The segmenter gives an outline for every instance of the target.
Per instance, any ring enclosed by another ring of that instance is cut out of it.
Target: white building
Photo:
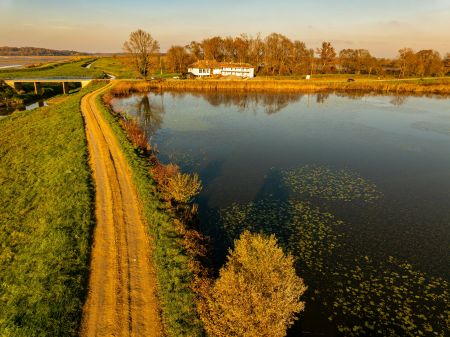
[[[200,77],[205,77],[217,75],[225,76],[229,76],[231,75],[246,78],[254,78],[254,67],[249,64],[245,63],[219,62],[212,60],[200,60],[189,66],[188,71],[194,75]]]

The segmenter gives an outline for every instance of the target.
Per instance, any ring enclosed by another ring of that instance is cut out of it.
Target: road
[[[98,109],[95,102],[97,96],[113,84],[109,84],[103,88],[88,94],[82,99],[81,107],[84,118],[91,164],[96,190],[95,204],[96,226],[94,232],[87,300],[83,309],[81,336],[87,337],[102,336],[140,336],[153,337],[162,336],[162,327],[157,296],[155,271],[151,258],[152,251],[144,220],[140,203],[127,162],[109,125]]]

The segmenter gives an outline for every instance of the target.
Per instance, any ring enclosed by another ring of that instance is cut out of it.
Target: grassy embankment
[[[140,77],[136,70],[134,70],[125,56],[118,56],[116,57],[103,57],[99,58],[92,64],[91,69],[101,71],[113,75],[118,79],[135,79]],[[172,78],[181,74],[163,72],[162,76],[159,70],[157,70],[149,77],[162,78]]]
[[[15,78],[40,78],[63,77],[104,78],[105,76],[104,72],[99,69],[88,69],[83,66],[95,60],[95,58],[82,58],[84,59],[74,61],[53,63],[45,64],[39,67],[18,69],[10,69],[0,70],[0,79]]]
[[[133,70],[130,66],[126,64],[124,57],[101,57],[96,60],[92,65],[90,69],[94,71],[101,71],[112,75],[118,78],[124,78],[133,79],[138,77],[137,71]]]
[[[102,86],[98,84],[86,88],[73,96],[60,97],[59,104],[30,111],[18,112],[0,121],[0,270],[0,336],[77,336],[89,267],[90,238],[94,220],[93,209],[94,192],[88,160],[87,147],[83,122],[79,106],[80,99],[85,93]]]
[[[119,93],[125,95],[134,92],[145,92],[152,89],[193,90],[236,90],[259,91],[285,91],[308,92],[335,91],[345,92],[358,91],[384,93],[427,94],[450,94],[450,78],[422,79],[403,79],[379,80],[363,79],[352,82],[348,82],[344,79],[322,78],[314,80],[291,80],[273,79],[269,77],[267,78],[257,78],[249,80],[235,79],[206,79],[184,80],[175,80],[139,82],[123,82],[115,90]]]
[[[192,259],[183,247],[183,237],[176,229],[175,223],[170,211],[162,201],[157,192],[156,185],[149,172],[150,166],[149,160],[143,156],[141,151],[132,145],[119,123],[119,117],[114,115],[98,96],[97,105],[111,126],[117,137],[118,141],[131,169],[134,182],[143,205],[144,216],[148,225],[148,230],[153,240],[153,256],[156,268],[158,281],[158,291],[162,308],[162,315],[164,327],[167,335],[176,337],[185,336],[202,336],[203,329],[196,310],[196,296],[191,288],[191,283],[194,277],[189,267]]]

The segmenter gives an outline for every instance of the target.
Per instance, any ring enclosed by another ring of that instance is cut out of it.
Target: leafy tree
[[[265,42],[265,58],[264,62],[266,69],[266,71],[273,75],[279,75],[286,74],[290,73],[290,65],[294,46],[291,40],[285,36],[277,33],[273,33],[266,37]]]
[[[363,72],[370,74],[376,65],[376,58],[372,57],[369,51],[365,49],[342,49],[339,54],[339,58],[340,64],[345,73],[352,73],[359,74]]]
[[[321,48],[316,48],[316,52],[319,56],[320,60],[321,70],[324,73],[329,73],[335,67],[336,63],[336,52],[334,48],[331,44],[331,42],[326,42],[324,41]]]
[[[196,60],[199,60],[204,59],[204,55],[203,50],[201,43],[194,41],[192,41],[188,46],[187,44],[186,48],[190,53],[192,57]]]
[[[201,318],[209,335],[217,337],[243,336],[248,337],[278,337],[285,336],[287,329],[296,319],[295,314],[304,310],[304,302],[299,301],[299,297],[305,292],[306,288],[302,280],[295,273],[293,256],[286,256],[278,245],[274,236],[267,237],[245,231],[235,243],[235,249],[229,253],[227,262],[220,272],[220,276],[208,289],[204,298],[199,305]]]
[[[397,61],[400,69],[400,76],[402,77],[409,76],[413,75],[416,67],[417,62],[417,58],[415,53],[414,52],[411,48],[403,48],[399,50],[399,52]]]
[[[167,66],[170,71],[178,73],[186,72],[189,65],[193,62],[193,58],[188,52],[185,47],[179,46],[173,46],[167,51],[166,60]]]
[[[132,64],[137,71],[141,75],[146,79],[152,69],[154,69],[156,65],[155,55],[159,52],[159,45],[158,41],[154,40],[150,34],[140,29],[136,31],[131,33],[128,40],[124,43],[123,48],[129,55]]]
[[[293,46],[292,63],[291,67],[293,73],[302,74],[307,74],[311,72],[311,50],[307,48],[304,42],[300,41],[294,41]]]
[[[201,43],[205,59],[210,60],[222,61],[224,53],[223,46],[224,48],[223,40],[221,37],[217,36],[214,37],[205,39]]]
[[[450,53],[447,53],[445,59],[443,60],[444,68],[444,74],[448,74],[450,71]]]
[[[420,76],[434,76],[442,74],[443,70],[443,63],[441,58],[438,52],[430,49],[431,50],[422,50],[416,53],[417,63],[416,75]]]

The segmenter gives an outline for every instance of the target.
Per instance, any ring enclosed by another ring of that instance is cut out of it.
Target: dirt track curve
[[[84,306],[81,333],[82,337],[109,336],[123,337],[130,336],[143,336],[147,337],[162,336],[162,331],[156,289],[156,278],[151,260],[151,248],[143,219],[141,207],[126,160],[108,123],[97,109],[95,101],[97,96],[110,85],[88,94],[81,100],[81,107],[85,120],[91,167],[93,171],[96,191],[96,226],[94,232],[87,301]]]

